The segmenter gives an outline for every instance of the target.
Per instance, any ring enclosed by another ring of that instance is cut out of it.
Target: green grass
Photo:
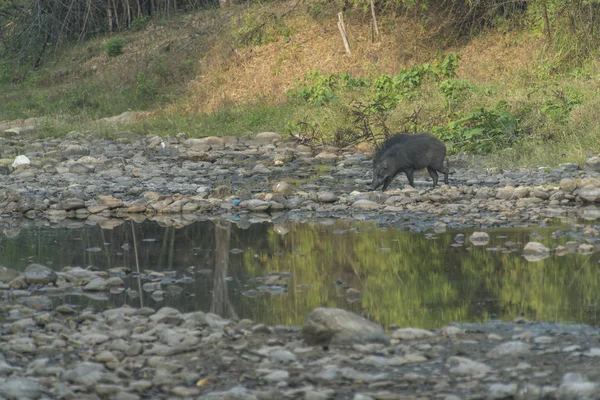
[[[127,129],[147,134],[166,135],[186,132],[190,137],[209,136],[239,136],[258,133],[265,131],[274,131],[284,133],[286,124],[290,117],[295,111],[293,105],[287,103],[277,106],[266,105],[262,103],[257,103],[241,107],[237,106],[225,107],[212,113],[207,113],[184,115],[163,115],[153,119],[148,119],[126,125]]]
[[[134,92],[127,88],[120,90],[112,91],[102,86],[85,83],[78,86],[72,85],[63,85],[56,87],[21,87],[13,91],[5,91],[0,96],[0,100],[4,105],[0,110],[0,120],[8,120],[33,117],[42,117],[66,115],[84,115],[99,118],[119,114],[128,108],[135,100]]]

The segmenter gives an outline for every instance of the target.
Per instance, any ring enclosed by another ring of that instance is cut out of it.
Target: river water
[[[357,312],[385,326],[391,325],[434,328],[454,322],[484,322],[492,320],[512,320],[522,317],[533,320],[598,325],[600,306],[600,269],[598,253],[586,254],[577,251],[579,244],[595,243],[592,224],[560,223],[556,225],[489,229],[490,242],[475,246],[468,240],[474,229],[450,229],[439,231],[412,232],[404,229],[380,226],[372,222],[347,222],[341,219],[325,219],[314,222],[288,222],[278,225],[267,222],[249,224],[232,221],[198,221],[182,227],[166,226],[153,221],[122,221],[109,226],[78,224],[68,227],[31,225],[4,233],[0,240],[0,266],[21,272],[30,263],[44,264],[58,271],[73,266],[108,271],[124,280],[125,290],[108,293],[85,293],[78,287],[52,296],[55,305],[68,304],[81,308],[104,309],[123,305],[159,307],[168,306],[186,312],[199,310],[269,324],[301,325],[307,313],[319,306],[338,307]],[[560,251],[533,263],[523,256],[523,246],[530,241],[539,242],[551,249],[564,244],[573,251]]]

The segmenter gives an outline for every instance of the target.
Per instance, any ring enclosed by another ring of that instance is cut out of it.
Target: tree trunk
[[[79,41],[81,41],[85,40],[85,37],[87,24],[91,10],[92,6],[91,1],[93,0],[87,0],[86,3],[85,13],[84,18],[83,25],[80,32]]]
[[[379,39],[380,33],[378,27],[378,25],[375,11],[374,2],[373,0],[370,0],[370,2],[372,17],[373,25],[376,37]]]
[[[113,20],[112,11],[111,0],[107,0],[107,14],[108,30],[111,34],[113,31]]]
[[[114,14],[115,22],[117,30],[121,30],[121,26],[119,20],[119,13],[117,5],[115,1],[115,0],[112,1],[112,2]]]
[[[125,0],[124,5],[126,9],[126,16],[127,24],[126,22],[127,28],[131,28],[132,16],[131,9],[130,0]]]
[[[552,39],[550,29],[550,24],[547,7],[547,2],[543,1],[541,5],[542,7],[542,16],[544,23],[544,30],[547,43],[547,45],[551,45],[552,41]]]
[[[347,36],[346,29],[345,25],[343,21],[343,13],[339,11],[338,16],[338,22],[337,24],[341,34],[345,49],[346,53],[349,54],[351,53]]]

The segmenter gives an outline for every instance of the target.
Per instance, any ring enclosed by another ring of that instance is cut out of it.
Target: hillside
[[[567,161],[579,162],[600,144],[598,125],[594,114],[597,107],[597,63],[592,55],[582,58],[577,66],[564,66],[565,48],[561,52],[548,49],[543,34],[524,23],[483,28],[470,35],[458,32],[449,15],[432,12],[425,18],[408,13],[379,13],[380,38],[372,37],[369,10],[349,9],[344,14],[351,54],[346,54],[337,25],[337,9],[319,3],[291,1],[195,11],[151,19],[132,30],[52,49],[37,70],[5,68],[0,76],[0,121],[37,117],[44,118],[42,134],[62,136],[71,130],[97,130],[107,135],[123,129],[169,136],[183,131],[192,136],[251,134],[264,130],[289,132],[321,142],[355,143],[380,137],[386,130],[432,130],[449,144],[451,150],[490,154],[493,163],[549,165]],[[129,110],[148,111],[143,119],[119,126],[101,124],[95,121]]]

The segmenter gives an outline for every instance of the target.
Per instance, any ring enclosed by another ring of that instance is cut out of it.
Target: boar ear
[[[385,161],[382,163],[382,167],[385,169],[387,169],[388,165],[387,161]]]

